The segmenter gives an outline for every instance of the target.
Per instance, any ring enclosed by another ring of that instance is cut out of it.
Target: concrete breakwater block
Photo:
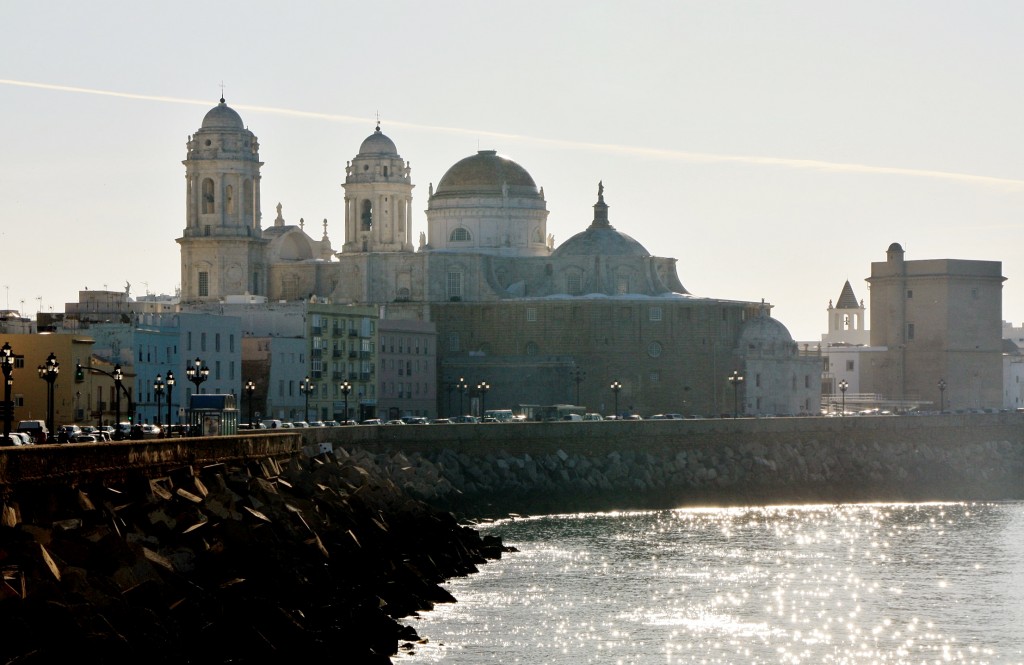
[[[478,566],[508,550],[499,541],[457,523],[452,516],[410,498],[390,480],[328,453],[312,458],[296,456],[287,461],[259,459],[244,465],[178,469],[165,477],[77,487],[41,484],[15,489],[4,498],[0,528],[0,623],[3,627],[1,662],[52,663],[67,659],[92,663],[222,663],[309,662],[390,663],[401,642],[416,642],[417,634],[398,620],[452,599],[440,582],[477,571]]]

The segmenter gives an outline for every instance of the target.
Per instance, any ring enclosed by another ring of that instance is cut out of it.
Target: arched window
[[[468,230],[463,227],[459,227],[452,231],[449,238],[450,242],[467,242],[471,240],[471,236]]]
[[[214,183],[212,179],[207,178],[202,181],[202,212],[205,214],[214,213],[214,208],[215,197],[214,194]]]
[[[243,191],[242,212],[248,222],[252,217],[254,204],[253,197],[253,189],[252,180],[246,179],[243,184]]]
[[[532,341],[528,341],[525,347],[525,351],[527,356],[536,356],[539,352],[539,348],[537,344]]]
[[[362,203],[361,221],[363,230],[371,230],[373,221],[372,218],[372,204],[370,200],[364,199]]]

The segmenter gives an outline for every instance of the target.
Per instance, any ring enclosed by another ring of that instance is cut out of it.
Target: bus
[[[520,412],[526,416],[527,420],[541,422],[559,421],[568,420],[581,420],[584,415],[587,412],[586,407],[567,404],[556,404],[552,405],[519,405]]]

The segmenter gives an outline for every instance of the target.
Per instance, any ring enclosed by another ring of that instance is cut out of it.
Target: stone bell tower
[[[186,169],[186,226],[178,242],[181,247],[181,269],[182,299],[186,301],[216,301],[228,295],[266,294],[266,268],[263,254],[268,241],[262,238],[260,198],[260,167],[257,138],[245,126],[240,116],[221,99],[218,104],[207,113],[199,130],[188,139],[187,157],[183,162]]]
[[[401,158],[393,141],[382,133],[378,122],[375,132],[364,140],[355,158],[346,166],[345,193],[345,238],[342,251],[346,253],[371,252],[414,252],[411,227],[413,186],[410,179],[410,165]]]

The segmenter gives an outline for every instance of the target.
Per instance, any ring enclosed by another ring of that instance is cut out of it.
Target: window
[[[907,323],[907,340],[913,340],[915,337],[915,327],[913,323]]]
[[[661,307],[649,307],[649,320],[653,322],[657,322],[662,321],[663,314]]]
[[[461,300],[462,294],[462,273],[457,271],[449,271],[447,278],[447,294],[450,300]]]
[[[202,185],[202,213],[207,214],[214,212],[214,203],[215,199],[214,194],[214,181],[208,178],[203,180]]]
[[[567,276],[567,293],[571,295],[581,295],[582,291],[582,281],[580,273],[574,273]]]
[[[209,272],[199,272],[198,277],[198,295],[201,297],[205,297],[209,296]]]
[[[908,299],[912,299],[913,297],[913,291],[910,289],[908,289],[906,293],[907,300]]]
[[[648,346],[647,350],[648,354],[651,358],[655,358],[659,357],[662,353],[662,345],[656,341],[652,341]]]
[[[220,352],[221,350],[221,337],[220,333],[215,333],[215,352]]]
[[[854,360],[847,360],[846,363],[846,371],[850,372],[854,371]]]
[[[538,355],[539,351],[538,345],[535,342],[531,341],[527,343],[525,349],[526,355],[530,356],[534,356]]]
[[[207,349],[207,333],[202,331],[200,341],[200,351],[204,353]]]
[[[471,236],[468,230],[463,227],[458,227],[452,231],[449,238],[450,242],[467,242],[471,240]]]
[[[526,310],[526,320],[529,322],[537,322],[537,315],[536,308],[528,307]]]
[[[449,340],[448,347],[450,352],[458,352],[460,347],[459,333],[453,332],[449,334]]]

